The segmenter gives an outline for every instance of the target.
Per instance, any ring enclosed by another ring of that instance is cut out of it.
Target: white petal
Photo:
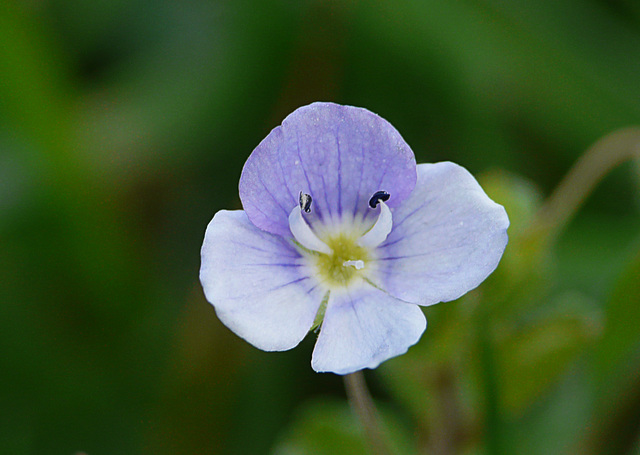
[[[331,255],[332,251],[330,247],[329,247],[316,236],[304,219],[301,208],[297,206],[290,212],[289,219],[289,227],[295,239],[303,246],[308,249]]]
[[[383,361],[406,352],[408,348],[417,342],[426,327],[426,320],[419,306],[400,301],[371,286],[366,287],[354,293],[331,294],[318,340],[313,353],[312,366],[315,371],[346,374],[365,368],[375,368]]]
[[[497,266],[507,243],[508,217],[503,207],[489,199],[473,176],[463,168],[451,162],[418,165],[418,181],[412,195],[394,210],[394,229],[385,242],[377,249],[378,259],[376,264],[381,287],[399,299],[424,305],[453,300],[479,285]]]
[[[297,345],[304,337],[312,325],[322,298],[296,250],[281,237],[259,230],[248,219],[244,211],[220,211],[214,217],[207,228],[201,253],[202,259],[200,278],[207,300],[212,303],[220,320],[234,332],[258,348],[269,351],[287,350]]]
[[[374,248],[384,242],[392,229],[393,223],[392,215],[390,209],[383,201],[379,201],[380,207],[380,213],[373,227],[360,238],[357,243],[363,247]]]

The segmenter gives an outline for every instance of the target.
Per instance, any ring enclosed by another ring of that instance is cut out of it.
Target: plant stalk
[[[634,159],[640,159],[640,127],[630,127],[615,131],[597,141],[578,160],[558,185],[541,208],[532,224],[533,230],[528,233],[538,238],[544,243],[552,243],[572,218],[589,195],[601,180],[613,169],[624,162]]]
[[[366,439],[369,445],[372,454],[379,455],[392,455],[387,439],[382,427],[378,412],[366,384],[362,371],[358,371],[344,376],[345,388],[350,405],[357,415],[363,427]]]

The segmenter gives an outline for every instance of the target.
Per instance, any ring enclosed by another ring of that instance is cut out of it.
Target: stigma
[[[349,260],[342,263],[343,267],[353,266],[356,270],[360,270],[364,268],[365,265],[363,260]]]

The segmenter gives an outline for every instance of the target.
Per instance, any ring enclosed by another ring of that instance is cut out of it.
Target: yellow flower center
[[[316,266],[318,273],[323,281],[330,286],[346,287],[365,270],[370,257],[368,249],[357,244],[358,237],[341,233],[331,237],[324,239],[327,246],[332,249],[332,254],[321,253],[316,256]]]

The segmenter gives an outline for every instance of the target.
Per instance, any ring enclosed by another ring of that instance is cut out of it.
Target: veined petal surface
[[[419,340],[426,327],[426,320],[419,306],[401,301],[367,284],[365,288],[350,292],[331,294],[312,358],[312,368],[318,372],[332,372],[338,374],[347,374],[365,368],[375,368],[383,361],[404,353]]]
[[[381,287],[394,296],[405,301],[425,305],[456,299],[477,286],[496,268],[506,246],[509,221],[504,208],[490,199],[484,192],[473,176],[462,167],[450,162],[417,165],[418,181],[410,197],[393,211],[394,228],[388,238],[378,249],[377,269]]]
[[[395,128],[385,120],[366,109],[323,102],[319,102],[299,108],[292,113],[261,142],[248,159],[242,171],[239,188],[242,204],[251,222],[261,229],[290,238],[288,219],[291,209],[297,205],[300,191],[312,195],[311,213],[305,217],[312,226],[317,222],[328,224],[346,217],[372,217],[374,211],[368,209],[368,201],[375,192],[382,190],[392,194],[388,202],[389,207],[396,207],[411,193],[416,181],[416,168],[414,154]]]
[[[222,211],[217,212],[207,228],[201,253],[202,259],[200,278],[207,300],[213,305],[220,320],[235,333],[258,348],[268,351],[278,351],[290,349],[297,345],[309,331],[323,297],[295,249],[282,237],[270,234],[255,227],[243,211]]]

